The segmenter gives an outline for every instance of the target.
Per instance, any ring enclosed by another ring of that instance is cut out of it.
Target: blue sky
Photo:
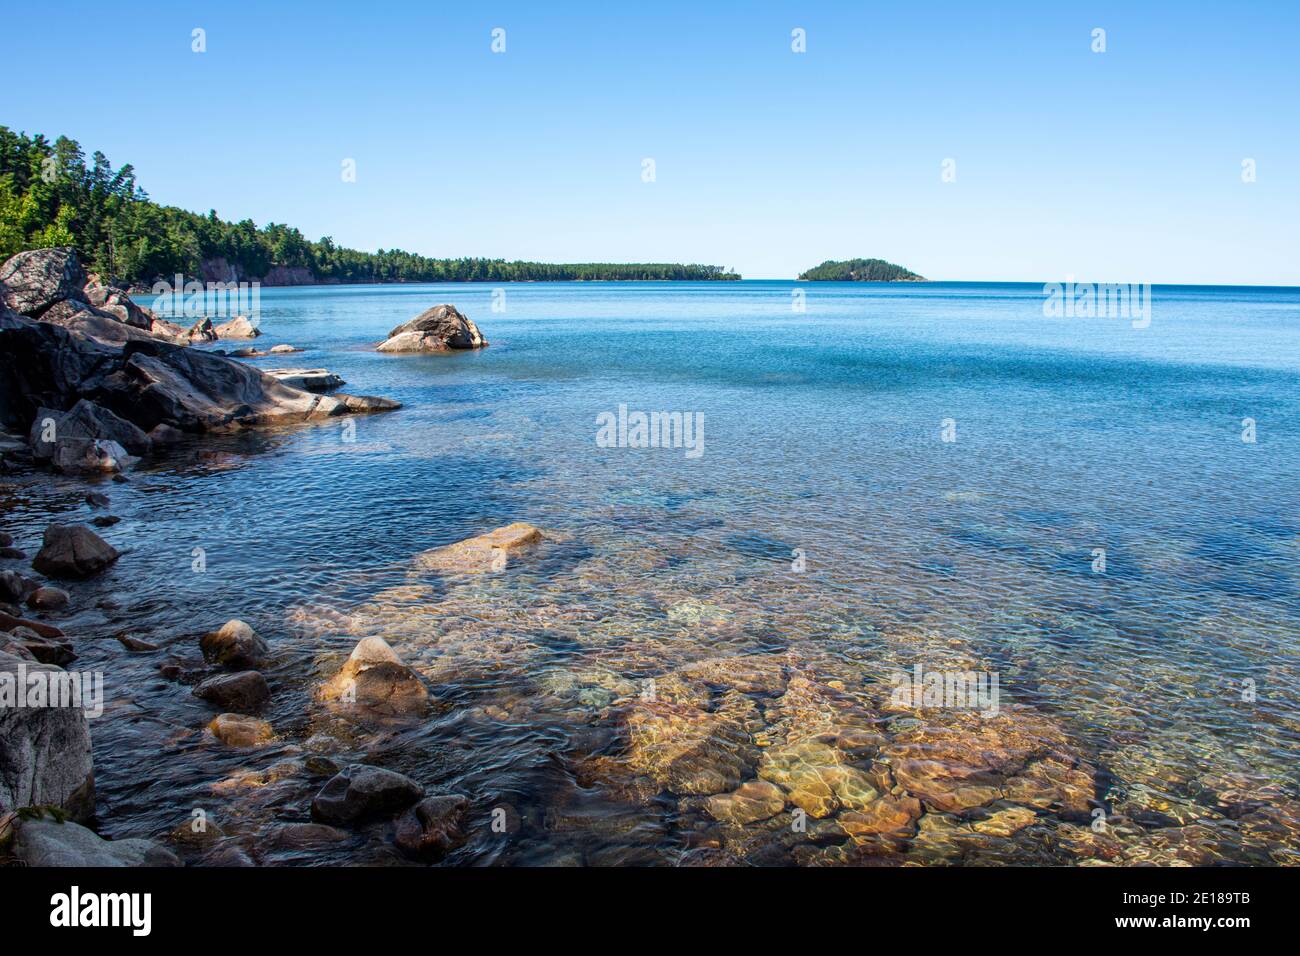
[[[788,277],[827,258],[882,256],[936,279],[1047,279],[1300,285],[1300,3],[778,3],[520,4],[408,2],[144,3],[17,5],[6,12],[6,79],[0,95],[0,123],[31,133],[64,134],[135,168],[155,200],[234,219],[284,222],[353,247],[556,261],[697,261],[732,266],[751,278]],[[791,29],[806,29],[807,53],[791,52]],[[191,52],[191,30],[206,29],[207,53]],[[506,30],[506,53],[491,53],[491,30]],[[1092,53],[1092,30],[1106,29],[1106,53]],[[345,158],[356,160],[357,182],[341,181]],[[941,182],[943,160],[955,159],[956,182]],[[1241,163],[1256,161],[1257,181],[1242,183]],[[656,181],[642,182],[644,158],[655,159]]]

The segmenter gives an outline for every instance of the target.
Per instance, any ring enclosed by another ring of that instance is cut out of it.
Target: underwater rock
[[[473,573],[504,569],[513,557],[544,540],[544,536],[538,528],[523,522],[516,522],[482,535],[420,553],[414,560],[414,569],[422,571]]]
[[[915,822],[923,815],[921,802],[911,797],[896,798],[885,796],[871,802],[861,809],[842,812],[834,820],[855,842],[862,842],[867,838],[885,835],[908,835],[913,831]]]
[[[810,739],[765,749],[758,767],[759,776],[781,786],[786,791],[788,800],[814,818],[826,817],[841,808],[863,809],[880,796],[864,772],[845,764],[841,752],[822,740]]]
[[[256,748],[272,740],[274,736],[271,724],[267,721],[243,715],[231,713],[223,713],[212,720],[206,727],[218,741],[228,746],[238,748]]]
[[[750,772],[757,758],[757,750],[748,733],[725,715],[711,714],[691,707],[659,701],[639,701],[631,705],[625,719],[629,743],[629,765],[634,771],[648,775],[665,789],[678,794],[708,795],[734,790]]]
[[[705,805],[709,813],[720,822],[742,825],[767,819],[781,812],[785,806],[785,798],[780,788],[764,780],[750,780],[731,793],[709,796]]]

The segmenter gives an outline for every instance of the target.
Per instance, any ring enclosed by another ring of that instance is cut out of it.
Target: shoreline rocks
[[[174,867],[182,865],[180,860],[170,851],[148,840],[136,838],[105,840],[89,829],[76,823],[43,818],[23,820],[17,825],[13,841],[13,855],[28,866],[45,867]]]
[[[475,324],[449,303],[432,307],[413,319],[396,327],[390,331],[385,341],[376,347],[377,351],[391,353],[416,352],[444,352],[482,348],[489,345]]]
[[[244,714],[258,712],[270,699],[269,687],[263,675],[256,671],[241,671],[233,673],[218,675],[204,680],[193,689],[193,695],[210,703],[223,711]]]
[[[325,392],[342,386],[347,383],[339,376],[323,368],[308,369],[304,368],[275,368],[263,370],[265,374],[288,386],[312,392]]]

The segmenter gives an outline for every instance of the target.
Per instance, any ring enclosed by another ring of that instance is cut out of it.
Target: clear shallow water
[[[76,609],[61,624],[76,637],[81,667],[105,669],[110,710],[93,725],[101,830],[114,835],[164,835],[203,807],[263,863],[399,862],[385,823],[362,828],[340,843],[306,846],[280,835],[285,822],[304,821],[324,770],[303,755],[380,763],[472,800],[467,840],[452,863],[1296,862],[1300,501],[1300,291],[1157,287],[1149,329],[1118,319],[1045,319],[1039,285],[806,285],[807,313],[791,312],[791,282],[706,284],[531,284],[506,286],[506,312],[492,313],[489,285],[263,289],[261,347],[287,341],[307,351],[254,363],[329,368],[347,380],[345,391],[400,399],[401,411],[357,420],[354,443],[337,423],[208,439],[107,488],[121,522],[105,535],[127,554],[108,575],[74,589]],[[794,830],[790,806],[769,821],[724,826],[646,748],[646,720],[677,740],[695,740],[685,762],[724,762],[737,747],[748,780],[767,750],[838,732],[835,762],[873,775],[878,790],[929,797],[924,815],[899,834],[854,839],[847,806]],[[157,670],[169,658],[198,675],[197,635],[238,616],[270,640],[275,744],[252,753],[222,749],[200,733],[213,711]],[[427,678],[437,705],[428,720],[379,728],[348,725],[313,701],[313,690],[366,634],[381,634]],[[917,664],[997,672],[1005,715],[973,730],[949,710],[900,711],[887,702],[889,675]],[[559,539],[497,574],[467,578],[410,575],[413,555],[521,519]],[[474,318],[492,345],[477,354],[396,357],[371,351],[391,327],[444,300]],[[597,447],[596,415],[619,407],[704,413],[704,452]],[[4,526],[31,552],[51,511],[88,515],[82,483],[45,477],[3,489]],[[773,681],[681,675],[692,663],[739,656],[777,666]],[[1029,800],[1021,783],[1049,749],[1071,781]],[[946,794],[969,776],[997,798],[943,812]],[[165,646],[158,654],[128,654],[111,635],[123,630]],[[1025,805],[1037,815],[1008,834],[986,818]],[[866,750],[841,745],[847,729],[879,736]],[[1087,835],[1097,806],[1114,822],[1105,837]],[[507,807],[511,833],[492,832],[493,809]],[[191,571],[193,548],[205,549],[207,573]],[[1244,417],[1256,420],[1257,442],[1241,441]],[[1093,573],[1094,548],[1106,549],[1106,573]],[[955,421],[956,442],[941,441],[943,420]],[[641,700],[653,679],[662,706]]]

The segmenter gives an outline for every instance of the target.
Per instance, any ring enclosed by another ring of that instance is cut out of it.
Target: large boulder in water
[[[118,559],[121,554],[84,524],[52,524],[47,527],[42,546],[32,564],[35,570],[50,577],[67,578],[81,578],[93,575],[102,571]]]
[[[240,315],[225,323],[216,326],[213,330],[218,339],[250,339],[262,335],[260,331],[247,317]]]
[[[13,843],[13,855],[29,867],[74,867],[78,868],[101,867],[173,867],[182,865],[180,860],[170,851],[148,840],[137,838],[105,840],[87,828],[73,822],[62,822],[51,819],[27,819],[17,825]]]
[[[403,663],[386,641],[379,637],[369,637],[360,641],[339,673],[321,688],[321,698],[345,708],[356,707],[363,716],[396,717],[421,716],[428,708],[428,692],[423,682],[413,669]]]
[[[121,470],[129,461],[126,456],[141,456],[149,453],[152,442],[143,431],[128,421],[86,399],[81,399],[70,411],[61,413],[50,409],[40,409],[32,425],[29,440],[35,462],[47,462],[58,471],[69,474]],[[121,459],[114,457],[114,451],[121,451]]]
[[[74,250],[67,248],[52,248],[32,250],[18,253],[0,265],[0,292],[3,296],[4,305],[17,312],[34,317],[39,316],[56,303],[77,296],[87,280]]]
[[[103,402],[147,430],[163,423],[191,432],[282,423],[313,421],[360,411],[380,411],[398,407],[398,402],[362,397],[317,395],[283,384],[260,370],[233,359],[158,342],[130,342],[123,350],[124,362],[119,370],[101,380],[99,391]]]
[[[93,816],[94,804],[93,763],[88,719],[81,706],[18,707],[4,696],[26,689],[18,685],[20,670],[30,678],[39,672],[47,682],[67,675],[60,667],[29,661],[0,651],[0,816],[11,810],[31,806],[55,806],[78,820]]]
[[[393,329],[386,340],[376,348],[382,352],[443,352],[454,350],[482,348],[488,344],[474,323],[449,303],[432,307],[413,319]]]

